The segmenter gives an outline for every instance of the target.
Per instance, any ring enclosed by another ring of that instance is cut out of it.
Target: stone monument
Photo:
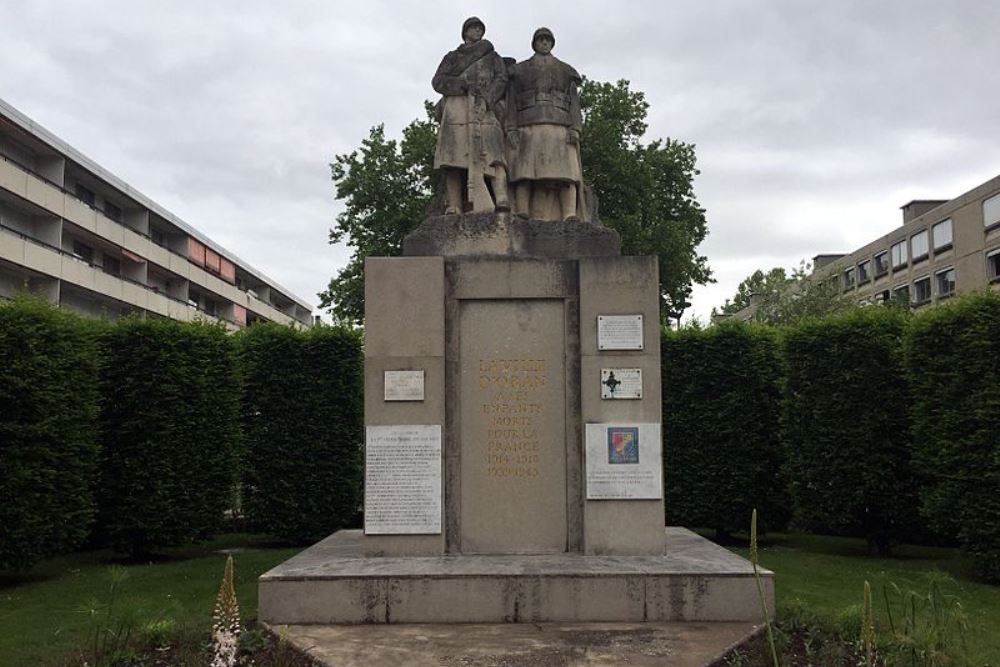
[[[365,267],[365,531],[341,531],[260,577],[260,618],[267,623],[332,623],[759,620],[759,605],[749,563],[684,529],[664,528],[658,260],[650,256],[621,256],[618,233],[588,218],[579,153],[579,73],[552,56],[553,32],[543,27],[534,32],[532,58],[506,66],[483,36],[485,24],[473,16],[462,25],[463,44],[445,56],[432,81],[440,94],[441,129],[435,159],[444,183],[445,213],[431,216],[404,241],[404,257],[367,259]],[[513,212],[507,197],[508,177],[515,191]]]

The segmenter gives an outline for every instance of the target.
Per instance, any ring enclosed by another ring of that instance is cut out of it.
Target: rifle
[[[486,187],[484,177],[486,153],[483,141],[481,124],[476,115],[476,105],[475,94],[470,86],[467,97],[468,119],[468,149],[469,161],[467,173],[467,182],[468,198],[474,212],[494,211],[494,203]]]

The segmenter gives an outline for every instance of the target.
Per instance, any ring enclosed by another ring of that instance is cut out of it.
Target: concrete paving
[[[752,635],[760,627],[751,623],[622,623],[576,624],[553,623],[521,624],[395,625],[323,626],[319,625],[272,626],[276,632],[284,631],[293,645],[328,667],[607,667],[626,665],[637,667],[705,667],[719,658],[727,649]]]

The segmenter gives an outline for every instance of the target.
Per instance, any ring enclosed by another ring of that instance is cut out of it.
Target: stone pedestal
[[[756,615],[750,564],[686,531],[672,533],[673,547],[665,540],[662,469],[658,261],[656,257],[621,257],[618,234],[596,224],[529,221],[493,214],[432,217],[405,240],[406,257],[366,260],[365,420],[368,431],[365,534],[342,532],[261,577],[260,618],[268,623],[752,620]]]

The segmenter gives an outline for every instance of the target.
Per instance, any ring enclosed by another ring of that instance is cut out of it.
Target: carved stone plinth
[[[466,214],[432,216],[404,239],[404,256],[472,257],[477,256],[503,256],[509,258],[544,258],[577,259],[587,257],[619,256],[621,252],[621,239],[617,232],[600,224],[578,221],[542,221],[519,218],[506,213],[468,213]]]

